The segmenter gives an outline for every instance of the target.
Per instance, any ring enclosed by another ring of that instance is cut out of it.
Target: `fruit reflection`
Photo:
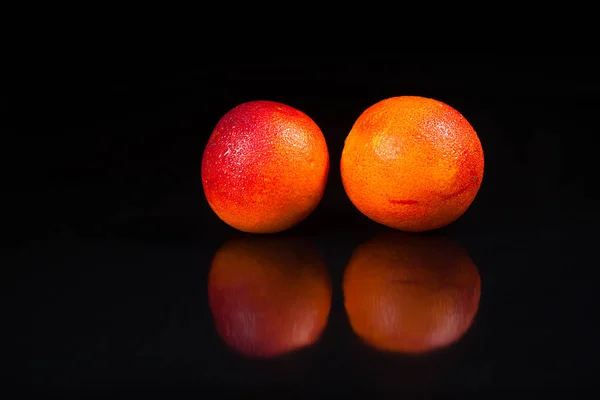
[[[246,237],[226,242],[217,252],[213,259],[208,281],[209,303],[218,333],[231,348],[247,356],[256,357],[273,357],[311,345],[318,339],[326,325],[331,305],[332,288],[330,278],[324,262],[311,242],[299,239],[268,237]]]
[[[344,274],[343,286],[345,307],[352,329],[367,344],[380,350],[407,353],[423,353],[446,346],[460,339],[468,330],[478,310],[481,288],[480,276],[477,268],[466,252],[458,243],[439,237],[416,236],[398,232],[393,232],[382,235],[360,245],[354,252]]]

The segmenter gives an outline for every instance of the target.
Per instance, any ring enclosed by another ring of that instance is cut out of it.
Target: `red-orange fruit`
[[[427,237],[418,237],[396,232],[383,235],[364,243],[355,250],[344,273],[343,286],[345,308],[353,331],[367,344],[382,351],[409,353],[423,353],[447,346],[457,341],[468,331],[478,310],[481,292],[481,281],[477,268],[466,252],[458,243],[441,238]]]
[[[323,195],[329,171],[329,156],[325,138],[316,123],[304,113],[287,105],[270,101],[252,101],[239,105],[228,112],[220,119],[213,131],[204,150],[201,168],[201,176],[205,195],[210,206],[220,219],[238,230],[253,233],[274,233],[291,228],[306,218],[315,210]]]
[[[376,222],[398,230],[417,232],[440,228],[453,222],[466,212],[478,193],[483,178],[484,164],[484,153],[477,134],[465,117],[449,105],[437,100],[414,96],[400,96],[383,100],[366,109],[356,121],[346,139],[341,158],[341,178],[348,197],[360,212]]]
[[[225,243],[217,252],[213,259],[208,281],[208,297],[217,332],[232,349],[248,357],[271,358],[315,344],[326,326],[331,305],[332,288],[330,278],[323,259],[310,242],[296,239],[263,236],[233,240]]]

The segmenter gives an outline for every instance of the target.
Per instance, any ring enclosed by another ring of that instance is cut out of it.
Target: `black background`
[[[33,81],[17,89],[28,108],[6,129],[20,155],[10,165],[6,186],[10,205],[5,209],[9,230],[3,266],[14,276],[4,282],[5,323],[11,339],[5,342],[15,359],[7,358],[2,377],[21,393],[55,394],[124,393],[123,388],[154,392],[219,390],[223,393],[256,391],[392,393],[410,391],[442,392],[502,388],[586,387],[594,384],[594,366],[599,353],[594,273],[597,211],[594,138],[597,127],[599,61],[592,57],[565,55],[523,56],[482,53],[404,53],[341,57],[308,55],[217,57],[188,64],[135,59],[83,58],[49,66]],[[354,247],[385,229],[358,213],[345,195],[338,172],[343,140],[362,111],[382,98],[404,95],[419,95],[444,101],[462,113],[478,132],[485,154],[485,172],[481,190],[468,212],[455,223],[434,233],[458,239],[478,266],[482,281],[482,299],[474,325],[463,339],[451,348],[421,357],[382,354],[363,345],[351,332],[343,306],[341,276]],[[225,347],[214,330],[206,296],[206,280],[213,254],[229,238],[243,236],[216,218],[204,198],[200,177],[201,152],[220,116],[242,102],[262,99],[282,102],[305,112],[320,126],[328,143],[331,165],[327,189],[318,209],[301,224],[280,236],[307,236],[320,247],[332,278],[334,295],[330,320],[321,340],[314,347],[272,361],[244,359]]]

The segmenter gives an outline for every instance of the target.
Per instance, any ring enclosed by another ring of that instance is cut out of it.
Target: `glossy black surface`
[[[369,63],[316,57],[296,57],[258,60],[254,63],[215,63],[178,69],[112,68],[92,78],[84,71],[62,74],[61,85],[49,79],[40,84],[37,102],[49,105],[37,115],[47,130],[28,130],[16,139],[28,150],[28,161],[9,182],[14,203],[8,219],[11,230],[2,264],[10,279],[3,280],[4,329],[8,336],[3,371],[6,387],[22,395],[29,393],[62,395],[123,394],[129,389],[150,393],[220,390],[219,394],[280,391],[290,393],[400,394],[406,392],[463,392],[515,388],[588,387],[595,382],[594,364],[600,354],[595,273],[598,219],[593,134],[597,129],[598,83],[593,59],[572,59],[564,69],[559,58],[472,56],[472,63],[433,55],[408,62],[400,56],[373,57]],[[464,337],[450,347],[420,356],[383,353],[367,346],[352,331],[343,304],[342,279],[348,261],[356,247],[388,229],[361,216],[345,196],[339,176],[339,159],[345,136],[360,112],[382,98],[407,94],[432,97],[456,107],[478,131],[486,157],[483,185],[470,210],[454,224],[425,236],[443,236],[460,242],[478,269],[481,280],[481,299],[474,322]],[[326,263],[332,286],[331,311],[322,338],[311,347],[270,360],[248,358],[234,352],[217,334],[207,295],[208,276],[214,254],[227,241],[243,235],[218,220],[205,201],[199,176],[200,157],[208,136],[221,115],[241,102],[259,99],[280,101],[306,112],[321,127],[329,145],[331,167],[327,191],[317,210],[300,225],[277,236],[312,240]]]

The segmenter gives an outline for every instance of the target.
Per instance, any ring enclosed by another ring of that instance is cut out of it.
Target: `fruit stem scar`
[[[415,200],[399,200],[389,199],[388,201],[393,204],[406,204],[404,205],[418,204],[419,202]]]

